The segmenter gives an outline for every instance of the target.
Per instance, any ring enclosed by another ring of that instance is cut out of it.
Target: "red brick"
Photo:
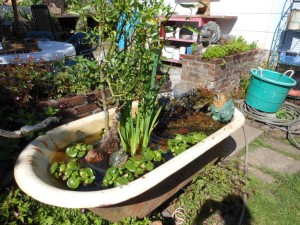
[[[196,56],[191,54],[188,54],[183,56],[183,61],[186,60],[193,60],[193,62],[196,58]]]
[[[98,90],[94,90],[94,91],[86,95],[89,97],[100,98],[101,98],[101,92]]]
[[[195,61],[193,61],[188,64],[194,67],[198,67],[199,66],[199,62]]]
[[[59,104],[58,104],[57,100],[48,100],[50,101],[42,102],[41,105],[45,106],[49,106],[55,108],[59,108]]]
[[[68,107],[73,106],[81,105],[82,104],[85,102],[85,96],[83,95],[78,95],[73,97],[67,98],[58,99],[57,101],[59,105],[63,105],[62,104]]]
[[[194,71],[191,71],[189,74],[189,76],[194,77],[199,77],[199,73]]]
[[[87,112],[91,112],[97,108],[97,105],[93,104],[85,104],[75,107],[76,111],[77,109],[78,114],[82,114]]]
[[[183,60],[182,62],[182,66],[187,65],[190,63],[186,60]]]
[[[85,113],[76,115],[77,120],[78,119],[86,117],[92,114],[91,112],[87,112]]]
[[[59,113],[60,116],[63,117],[71,117],[76,115],[77,113],[77,111],[73,108],[66,108],[68,109],[61,110]]]

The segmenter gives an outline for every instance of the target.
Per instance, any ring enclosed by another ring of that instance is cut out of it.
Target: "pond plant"
[[[159,148],[153,150],[149,146],[152,132],[160,120],[162,111],[167,112],[157,101],[161,86],[166,80],[168,73],[163,74],[161,79],[157,79],[161,66],[160,57],[163,45],[160,41],[159,26],[159,15],[166,15],[166,20],[171,14],[170,9],[164,6],[162,1],[154,1],[150,3],[146,1],[115,1],[108,5],[105,1],[94,0],[89,2],[87,7],[78,2],[77,11],[83,17],[90,15],[99,25],[89,31],[94,35],[98,36],[98,44],[103,57],[96,62],[97,66],[93,74],[97,78],[93,85],[102,92],[99,101],[105,115],[105,128],[101,138],[87,154],[82,156],[87,164],[104,161],[110,162],[102,181],[102,185],[106,187],[124,185],[152,170],[166,160],[166,151]],[[176,156],[194,144],[201,141],[207,136],[203,133],[191,132],[185,136],[179,135],[169,142],[168,149]],[[78,180],[75,185],[67,185],[72,188],[77,188],[83,179],[77,176],[78,172],[77,164],[72,159],[70,163],[74,166],[74,179],[68,172],[67,176],[63,173],[68,164],[53,163],[51,173],[67,181],[71,179]],[[116,113],[113,124],[109,125],[110,116],[108,110],[111,103],[116,107]],[[138,101],[137,111],[133,113],[133,101]],[[203,108],[210,100],[208,96],[209,101],[202,103]],[[195,93],[191,98],[198,99]],[[191,102],[187,101],[184,103],[192,105]]]
[[[103,136],[99,142],[85,158],[91,161],[95,162],[95,158],[101,160],[108,157],[114,152],[119,151],[121,142],[122,151],[131,157],[137,154],[142,154],[148,147],[151,132],[155,126],[161,108],[157,107],[156,100],[161,86],[166,79],[167,72],[159,82],[156,78],[158,74],[157,72],[161,65],[159,57],[163,46],[159,42],[159,16],[162,12],[167,18],[171,15],[170,8],[165,6],[162,0],[149,1],[114,1],[109,3],[103,0],[91,0],[86,6],[84,2],[79,1],[72,5],[72,9],[82,16],[85,20],[87,15],[91,16],[98,25],[88,32],[98,37],[98,45],[103,54],[101,59],[96,62],[97,66],[93,73],[96,78],[92,85],[101,91],[101,99],[99,99],[101,107],[105,113],[105,127]],[[109,125],[109,115],[108,111],[109,107],[112,103],[117,108],[119,117],[113,125]],[[138,110],[136,114],[132,114],[132,102],[138,100]],[[148,161],[145,168],[149,169],[154,167]],[[128,159],[127,165],[133,160]],[[142,168],[145,164],[141,163]],[[124,154],[118,154],[119,157]],[[114,158],[117,154],[112,155]]]

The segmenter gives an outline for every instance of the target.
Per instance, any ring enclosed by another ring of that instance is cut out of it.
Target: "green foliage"
[[[191,50],[192,54],[195,53],[198,46],[196,43],[193,43],[191,46]]]
[[[231,94],[232,98],[239,99],[244,99],[246,97],[247,91],[251,81],[251,76],[247,76],[249,77],[242,77],[240,81],[240,86],[231,92]]]
[[[42,0],[23,0],[18,4],[21,6],[25,6],[30,7],[32,5],[39,5],[44,3],[44,1]]]
[[[282,110],[277,111],[275,114],[277,118],[282,119],[288,119],[287,112],[285,109],[280,109]]]
[[[203,54],[202,57],[206,59],[221,58],[225,57],[227,54],[226,50],[224,46],[219,44],[217,44],[213,46],[209,46]]]
[[[14,189],[7,191],[7,193],[0,196],[0,224],[7,224],[11,225],[24,224],[57,225],[126,225],[147,225],[151,223],[151,220],[147,217],[142,219],[134,218],[126,218],[119,222],[110,222],[91,212],[87,210],[83,209],[71,209],[56,207],[44,204],[37,201],[31,198],[18,189]]]
[[[36,88],[43,86],[43,91],[40,90],[41,94],[47,92],[47,85],[48,87],[47,80],[44,78],[50,75],[52,70],[52,63],[43,63],[39,64],[28,61],[28,63],[20,64],[19,63],[15,64],[11,64],[8,66],[0,68],[0,86],[7,88],[14,97],[16,101],[22,104],[26,103],[34,99],[34,96],[38,94]]]
[[[163,158],[160,150],[152,150],[146,147],[143,152],[141,158],[134,157],[130,157],[124,165],[120,167],[111,167],[107,170],[105,175],[103,179],[103,185],[108,186],[112,185],[117,186],[124,185],[130,182],[139,177],[147,172],[151,171],[155,168],[155,163],[162,162]],[[200,142],[207,137],[205,133],[201,132],[192,132],[186,135],[182,135],[178,134],[174,139],[168,139],[168,147],[172,152],[174,156],[178,155],[184,151],[188,148],[197,143]]]
[[[92,224],[99,225],[107,225],[111,223],[94,214],[88,211],[79,209],[71,209],[61,208],[43,204],[34,200],[24,193],[18,189],[13,189],[8,192],[0,196],[0,223],[13,225],[14,224],[33,224],[56,225],[69,225],[73,224],[88,225]]]
[[[13,99],[8,96],[2,95],[4,96],[0,96],[1,100],[0,105],[0,128],[6,130],[11,131],[18,130],[22,127],[26,125],[32,125],[44,120],[47,116],[43,111],[29,105],[27,105],[20,107]],[[40,134],[40,132],[32,132],[31,134],[23,138],[19,139],[12,139],[4,137],[0,137],[0,178],[0,189],[9,184],[13,179],[13,168],[16,159],[20,152],[28,143],[32,139]]]
[[[240,168],[240,163],[237,159],[230,161],[223,161],[215,165],[209,165],[205,167],[203,171],[199,173],[193,181],[191,185],[189,185],[179,197],[178,201],[176,203],[176,207],[184,208],[185,213],[184,218],[184,224],[204,224],[203,218],[200,216],[207,216],[203,214],[198,215],[201,209],[208,201],[213,203],[217,203],[223,200],[229,196],[236,196],[237,199],[242,198],[240,197],[245,191],[245,182],[246,176]],[[237,211],[237,206],[234,204],[234,210]],[[236,221],[230,224],[237,224],[237,221]],[[241,211],[241,204],[239,208]],[[218,210],[222,210],[219,207]]]
[[[263,138],[259,137],[260,138],[257,138],[253,141],[251,143],[249,147],[250,150],[252,150],[258,147],[271,147],[271,145],[266,142]]]
[[[59,112],[59,109],[51,108],[53,107],[48,106],[48,107],[43,110],[45,110],[45,114],[49,116],[53,116]]]
[[[102,59],[98,66],[98,77],[99,83],[98,87],[102,92],[109,93],[101,95],[101,103],[105,112],[107,109],[107,102],[112,100],[118,103],[128,101],[127,104],[134,100],[138,100],[142,101],[149,93],[150,88],[153,88],[153,76],[149,76],[153,71],[153,64],[154,60],[152,56],[154,54],[160,55],[161,50],[163,46],[159,45],[160,36],[159,33],[159,23],[156,18],[158,14],[170,15],[170,8],[165,6],[163,0],[147,1],[136,1],[132,0],[128,1],[120,1],[122,0],[113,1],[108,4],[106,0],[92,0],[85,4],[78,2],[78,5],[73,7],[85,20],[87,15],[91,16],[99,24],[91,32],[99,38],[99,49],[104,51]],[[108,117],[108,112],[105,117],[107,134],[109,134]],[[124,39],[124,46],[119,47],[119,42]],[[155,62],[156,66],[161,64],[161,62]],[[150,103],[145,100],[146,104]]]
[[[157,118],[162,108],[156,109],[154,105],[152,110],[149,104],[144,106],[140,104],[138,111],[135,117],[131,114],[131,101],[127,101],[122,111],[120,118],[119,134],[120,134],[122,148],[133,157],[137,152],[140,152],[148,147],[149,140],[150,140],[151,133],[153,129],[156,124]]]
[[[240,37],[234,37],[227,43],[223,45],[218,44],[211,46],[209,46],[203,54],[202,57],[206,59],[220,58],[224,58],[225,56],[237,53],[248,51],[256,48],[256,44],[254,43],[248,44],[243,37],[239,36]]]
[[[251,77],[245,77],[241,79],[240,85],[244,91],[244,93],[246,93],[250,84],[251,80]]]
[[[100,85],[99,74],[99,67],[98,63],[79,56],[72,59],[52,62],[47,62],[35,63],[28,61],[28,63],[20,64],[12,64],[8,67],[4,67],[0,69],[0,86],[7,87],[17,102],[22,103],[33,102],[41,100],[57,99],[57,98],[76,93],[77,94],[84,94],[94,90]],[[64,65],[68,62],[75,65],[68,66]],[[54,113],[53,109],[51,113]]]
[[[155,168],[155,163],[157,163],[163,160],[163,158],[161,154],[161,151],[157,150],[153,150],[147,149],[143,151],[143,153],[142,158],[132,157],[130,157],[124,165],[118,168],[119,167],[110,167],[106,172],[102,182],[104,186],[112,186],[110,185],[117,186],[124,185],[130,182],[139,177],[147,172],[151,171]]]
[[[160,86],[155,86],[156,73],[158,64],[158,54],[153,54],[152,57],[153,61],[152,68],[152,73],[150,83],[148,83],[149,86],[144,86],[145,97],[139,96],[138,111],[136,115],[132,115],[132,100],[127,100],[121,109],[120,114],[120,121],[119,132],[122,146],[125,151],[133,156],[138,152],[140,152],[147,148],[149,143],[151,133],[156,124],[157,119],[162,108],[158,108],[156,105],[157,96],[159,92]],[[163,83],[165,79],[162,79],[161,84]]]
[[[84,186],[88,184],[91,184],[95,179],[96,178],[92,169],[90,168],[81,168],[81,166],[76,159],[71,159],[68,163],[62,162],[55,162],[51,165],[50,169],[50,173],[55,177],[58,179],[63,179],[61,180],[67,181],[67,186],[70,188],[75,189],[79,187],[79,185],[83,184]]]
[[[92,149],[93,147],[92,145],[88,145],[83,143],[75,143],[71,145],[72,146],[67,147],[66,152],[67,156],[71,157],[72,158],[80,158],[84,156],[87,152],[88,151]]]
[[[203,132],[192,132],[186,135],[178,134],[177,134],[175,138],[173,139],[169,139],[168,142],[168,146],[174,156],[178,155],[193,145],[199,142],[200,142],[208,136]]]
[[[247,188],[250,197],[247,201],[247,207],[248,207],[253,219],[253,224],[268,224],[272,225],[279,224],[291,225],[298,224],[300,207],[299,208],[300,196],[300,172],[292,175],[282,174],[277,173],[272,175],[277,180],[271,185],[266,183],[261,180],[256,178],[251,174],[247,183]]]
[[[55,162],[51,165],[50,170],[50,172],[55,178],[60,179],[67,182],[67,186],[70,188],[75,189],[79,187],[79,185],[83,185],[85,186],[92,183],[96,178],[94,173],[92,169],[88,167],[84,168],[82,168],[80,163],[76,159],[72,159],[68,162]],[[70,157],[71,158],[80,158],[86,155],[87,152],[93,148],[93,146],[82,143],[75,143],[66,148],[66,155]]]
[[[87,59],[82,56],[77,57],[72,59],[68,59],[67,61],[57,62],[55,66],[55,73],[52,78],[54,84],[57,88],[57,93],[58,97],[66,95],[70,93],[85,94],[94,90],[98,87],[100,83],[99,76],[99,66],[97,61]],[[75,64],[70,66],[65,66],[65,63],[71,63]]]

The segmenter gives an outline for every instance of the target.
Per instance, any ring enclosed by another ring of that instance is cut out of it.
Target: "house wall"
[[[285,0],[210,0],[210,15],[216,15],[237,16],[238,18],[235,22],[235,20],[228,21],[228,20],[217,19],[216,22],[219,24],[222,34],[239,35],[243,36],[248,42],[257,42],[258,47],[266,50],[270,50],[273,36],[277,25],[280,20],[283,6],[285,5]],[[180,14],[180,12],[183,8],[175,4],[175,0],[165,0],[165,3],[170,5],[171,7],[175,8],[175,12]]]

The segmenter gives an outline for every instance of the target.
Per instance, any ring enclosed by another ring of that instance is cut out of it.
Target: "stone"
[[[179,99],[188,95],[192,94],[195,89],[195,87],[194,86],[190,84],[185,82],[181,82],[181,83],[176,84],[173,89],[173,93],[174,99]]]
[[[300,155],[300,150],[294,146],[290,144],[286,144],[281,141],[275,140],[272,138],[273,139],[268,138],[268,139],[264,141],[273,148],[281,151],[284,152],[290,153],[296,155]]]
[[[284,155],[277,152],[264,147],[260,147],[251,152],[249,152],[248,157],[249,164],[254,166],[257,167],[265,167],[272,170],[282,173],[286,173],[291,174],[300,171],[300,161],[294,159],[290,157]]]
[[[149,224],[150,225],[163,225],[163,223],[162,222],[158,220],[159,221],[154,221]]]
[[[275,178],[270,175],[267,174],[262,172],[262,171],[254,167],[250,166],[248,168],[249,172],[250,172],[257,178],[258,178],[263,181],[269,184],[273,184],[275,182]]]

